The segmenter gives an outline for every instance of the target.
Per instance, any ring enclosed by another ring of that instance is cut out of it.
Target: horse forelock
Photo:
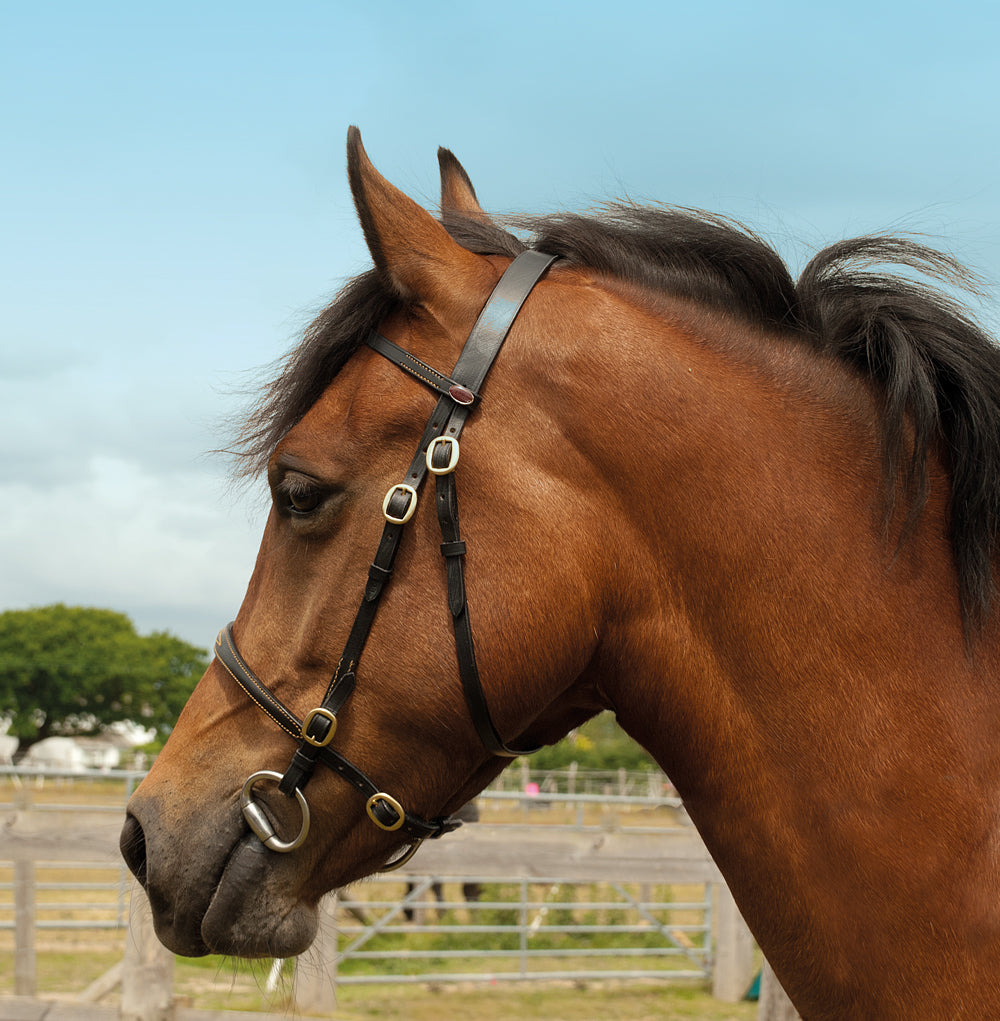
[[[900,480],[910,504],[904,534],[915,525],[925,499],[927,458],[933,448],[943,449],[953,485],[949,525],[966,621],[973,631],[990,614],[995,590],[992,562],[1000,529],[1000,349],[954,298],[907,275],[915,270],[950,287],[974,288],[974,280],[955,260],[909,239],[876,235],[835,244],[816,255],[795,283],[779,254],[745,225],[723,217],[691,209],[614,202],[589,215],[567,213],[497,219],[448,213],[441,219],[453,238],[475,254],[513,257],[530,246],[650,293],[682,299],[757,327],[773,343],[801,341],[869,378],[881,395],[881,433],[889,507]],[[240,477],[259,474],[277,443],[309,410],[372,328],[377,327],[400,303],[374,270],[353,278],[309,327],[240,423],[235,447]]]
[[[367,334],[389,315],[398,304],[398,297],[389,293],[376,271],[370,270],[350,280],[306,330],[300,342],[272,367],[273,376],[261,386],[256,398],[236,422],[234,441],[228,452],[235,458],[235,476],[240,479],[254,478],[264,472],[271,454],[278,443],[304,416],[358,348]]]

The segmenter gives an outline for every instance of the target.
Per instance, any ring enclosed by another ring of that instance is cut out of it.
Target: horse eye
[[[285,509],[290,513],[297,515],[307,515],[315,511],[322,501],[323,497],[323,490],[298,478],[286,478],[279,487],[278,492]]]
[[[297,514],[307,514],[316,509],[320,502],[321,498],[321,493],[315,489],[310,489],[302,491],[288,493],[288,500],[289,510]]]

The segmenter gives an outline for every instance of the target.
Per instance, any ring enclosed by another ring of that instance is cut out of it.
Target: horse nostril
[[[122,829],[119,846],[122,855],[127,865],[141,885],[145,888],[147,883],[147,870],[146,845],[142,826],[135,817],[129,814]]]

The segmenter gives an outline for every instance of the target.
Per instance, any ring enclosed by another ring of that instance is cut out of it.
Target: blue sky
[[[205,647],[240,605],[266,509],[260,492],[231,493],[222,460],[206,454],[227,437],[221,421],[239,406],[248,371],[279,357],[344,280],[368,264],[343,171],[346,128],[356,122],[375,165],[406,192],[433,205],[438,191],[436,147],[445,144],[463,161],[486,208],[502,212],[580,208],[618,195],[701,207],[735,216],[762,230],[797,269],[816,248],[844,236],[884,229],[923,231],[995,281],[1000,278],[1000,8],[991,3],[607,3],[319,3],[0,2],[0,507],[0,610],[58,601],[123,609],[145,630],[163,627]]]

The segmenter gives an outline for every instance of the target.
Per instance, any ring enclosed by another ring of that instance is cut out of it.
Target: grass
[[[360,986],[341,986],[337,992],[336,1021],[439,1021],[443,1017],[460,1017],[464,1021],[578,1021],[600,1017],[602,1021],[673,1021],[696,1019],[703,1021],[751,1021],[757,1017],[756,1003],[724,1004],[713,999],[702,984],[606,980],[594,982],[519,983],[515,982]],[[280,985],[272,995],[264,990],[268,967],[218,958],[177,961],[176,982],[181,1005],[220,1010],[271,1011],[275,1016],[304,1017],[310,1016],[292,1008],[290,990],[290,970],[287,966]]]
[[[756,1017],[756,1004],[723,1005],[712,1000],[703,990],[664,985],[607,984],[572,987],[553,986],[468,988],[454,987],[438,991],[392,989],[372,995],[365,990],[348,989],[338,998],[337,1021],[437,1021],[442,1017],[460,1017],[464,1021],[508,1021],[511,1017],[524,1021],[576,1021],[599,1018],[603,1021],[678,1021],[695,1018],[705,1021],[748,1021]]]

